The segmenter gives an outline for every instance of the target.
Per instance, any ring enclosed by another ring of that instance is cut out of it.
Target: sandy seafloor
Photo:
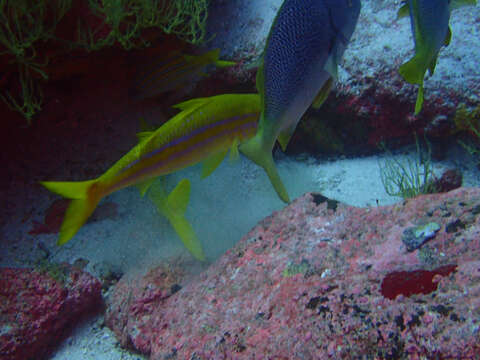
[[[56,234],[28,235],[33,220],[40,221],[45,211],[56,197],[38,186],[10,188],[9,193],[2,197],[4,202],[0,213],[9,217],[2,220],[0,266],[29,266],[44,253],[39,244],[53,252],[49,260],[58,262],[67,261],[71,263],[80,258],[88,260],[87,270],[96,275],[105,264],[125,273],[142,273],[154,265],[186,253],[181,243],[165,219],[160,217],[148,199],[141,199],[136,188],[128,188],[113,194],[105,200],[118,204],[119,217],[85,225],[71,241],[61,248],[56,248]],[[187,215],[204,247],[210,262],[231,247],[259,221],[285,205],[278,199],[263,171],[243,157],[231,164],[226,160],[208,179],[200,180],[198,168],[187,169],[167,178],[172,187],[180,178],[187,176],[192,182],[192,193]],[[402,200],[386,194],[380,179],[379,164],[385,159],[381,155],[360,158],[317,160],[306,157],[296,158],[279,157],[277,161],[279,171],[292,199],[310,191],[319,192],[328,197],[356,206],[388,205]],[[401,49],[404,55],[413,48],[408,20],[394,21],[396,12],[391,9],[392,5],[382,0],[363,1],[362,17],[371,21],[368,33],[357,32],[345,54],[346,62],[365,75],[376,74],[384,62],[394,62],[398,57],[398,53],[384,51],[386,45]],[[231,22],[227,17],[210,31],[218,33],[211,46],[220,47],[227,58],[246,53],[259,53],[271,22],[281,0],[254,2],[250,0],[225,1],[217,0],[218,9],[211,14],[218,17],[230,13],[234,15]],[[62,343],[52,358],[56,360],[75,360],[86,359],[117,360],[144,359],[141,355],[131,353],[120,348],[114,336],[103,324],[103,316],[98,316],[87,321]],[[465,93],[469,94],[468,82],[463,79],[468,74],[475,75],[474,66],[476,62],[466,55],[457,52],[464,48],[470,54],[479,34],[469,31],[464,37],[459,36],[463,16],[470,16],[471,9],[461,9],[454,18],[452,44],[441,52],[435,76],[426,83],[426,89],[434,88],[438,81],[446,81],[442,75],[455,73],[464,67],[453,67],[447,60],[455,55],[470,67],[458,76],[448,77],[449,81],[464,82]],[[432,163],[435,173],[440,174],[445,167],[455,167],[463,171],[463,186],[480,186],[480,173],[471,157],[460,146],[456,145],[449,150],[447,161]],[[341,68],[339,74],[340,83],[347,81],[348,71]],[[373,64],[362,59],[379,57],[383,60]],[[407,156],[414,154],[414,146],[403,149]],[[358,61],[351,61],[353,55],[358,56]],[[13,208],[4,205],[14,203]]]
[[[31,249],[20,248],[13,239],[31,237],[27,233],[31,227],[28,222],[22,223],[21,209],[3,229],[4,242],[13,246],[5,250],[0,261],[0,266],[25,266],[39,256],[38,242],[44,243],[54,253],[48,260],[72,262],[80,258],[88,260],[87,270],[97,275],[102,264],[107,263],[125,273],[142,273],[165,260],[188,254],[167,222],[157,214],[155,209],[148,199],[140,197],[135,187],[125,189],[111,195],[106,199],[118,204],[119,216],[115,219],[108,219],[85,225],[71,241],[59,249],[55,249],[56,234],[37,235]],[[168,183],[173,185],[181,178],[188,177],[192,182],[191,197],[187,215],[204,247],[209,261],[213,261],[230,248],[260,220],[285,206],[277,197],[266,176],[260,168],[242,157],[233,163],[226,159],[208,179],[200,180],[198,166],[190,168],[168,177]],[[305,156],[294,159],[282,155],[277,161],[279,171],[292,199],[310,191],[319,192],[328,197],[356,206],[374,206],[391,204],[402,200],[386,194],[380,178],[379,165],[385,161],[385,155],[333,160],[317,160]],[[103,324],[103,316],[98,316],[87,321],[62,343],[52,358],[56,360],[99,359],[105,360],[124,359],[139,359],[143,357],[120,348],[113,334]],[[480,173],[473,159],[457,144],[448,153],[448,159],[442,162],[433,162],[434,173],[440,174],[446,167],[455,167],[464,172],[464,186],[480,186]],[[47,209],[53,198],[43,191],[36,195],[36,206],[40,209]],[[415,147],[411,146],[396,152],[398,159],[415,158]]]

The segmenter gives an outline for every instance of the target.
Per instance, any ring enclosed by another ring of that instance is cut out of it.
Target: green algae
[[[416,151],[414,160],[408,159],[402,161],[397,159],[386,149],[385,145],[381,145],[388,155],[385,161],[380,166],[380,174],[382,183],[387,194],[391,196],[395,196],[405,198],[412,198],[422,194],[436,193],[436,189],[434,183],[434,175],[431,166],[431,149],[429,143],[426,139],[426,150],[421,149],[418,139],[415,135]]]
[[[149,42],[142,37],[142,31],[146,29],[158,29],[164,33],[175,35],[180,39],[193,44],[199,44],[204,41],[208,11],[208,0],[88,0],[89,11],[100,20],[98,26],[86,25],[86,19],[78,20],[76,41],[61,38],[56,35],[57,26],[72,8],[73,0],[0,0],[0,57],[5,56],[9,62],[17,65],[18,69],[16,77],[10,91],[4,90],[0,96],[9,108],[22,114],[29,125],[33,117],[42,110],[43,96],[39,80],[48,81],[46,66],[50,59],[39,51],[39,47],[47,42],[69,49],[81,48],[87,51],[95,51],[117,44],[127,50],[134,48],[149,46]]]

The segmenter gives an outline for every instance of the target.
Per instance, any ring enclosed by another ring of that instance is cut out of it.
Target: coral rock
[[[152,359],[178,358],[185,359],[277,359],[440,358],[475,359],[480,353],[479,333],[480,328],[480,189],[462,188],[448,193],[420,196],[392,206],[357,208],[338,203],[334,206],[319,194],[307,194],[262,221],[233,248],[205,271],[189,281],[183,288],[168,297],[145,295],[148,306],[141,307],[142,327],[128,328],[130,338],[141,338]],[[435,222],[439,227],[428,241],[409,252],[401,238],[406,229]],[[136,321],[139,315],[138,307],[130,304],[123,311],[127,321]],[[142,298],[136,297],[135,302],[142,303]],[[142,288],[147,287],[143,278]]]
[[[63,268],[65,277],[62,281],[56,280],[49,275],[32,269],[4,268],[0,270],[0,359],[5,360],[45,359],[54,346],[58,344],[68,329],[78,322],[81,316],[98,309],[101,304],[101,286],[100,282],[86,273],[67,266]]]

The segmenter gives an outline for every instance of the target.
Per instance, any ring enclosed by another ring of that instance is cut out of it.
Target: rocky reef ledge
[[[138,350],[154,359],[284,359],[369,358],[396,359],[443,358],[474,359],[480,351],[480,188],[462,188],[446,193],[421,196],[392,206],[356,208],[310,193],[300,197],[282,210],[264,219],[223,256],[202,273],[187,277],[179,267],[162,265],[139,279],[121,280],[108,302],[107,322],[120,337],[122,344]]]

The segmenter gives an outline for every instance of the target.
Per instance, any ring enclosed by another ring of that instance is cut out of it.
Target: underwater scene
[[[0,94],[2,175],[0,181],[0,360],[279,359],[480,359],[480,6],[473,0],[0,0]]]

